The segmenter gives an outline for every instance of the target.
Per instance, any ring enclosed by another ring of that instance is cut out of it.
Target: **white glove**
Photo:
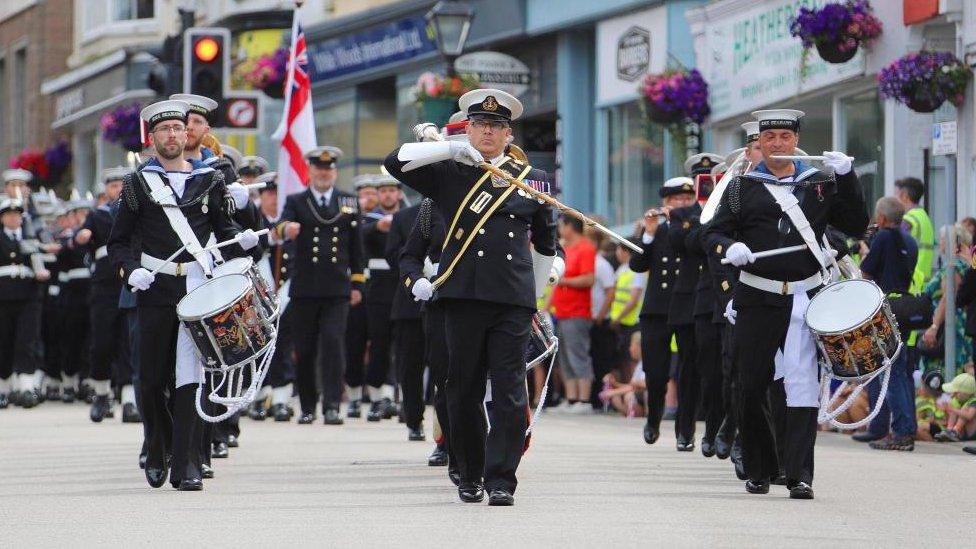
[[[736,242],[727,249],[725,256],[731,264],[737,267],[740,267],[748,263],[753,263],[756,259],[752,251],[744,243]]]
[[[728,319],[729,323],[734,325],[736,322],[737,313],[733,306],[733,300],[729,300],[726,306],[725,311],[723,316]]]
[[[830,168],[838,175],[844,175],[850,172],[852,167],[852,158],[841,152],[831,151],[823,151],[824,161],[823,159],[824,165]]]
[[[415,296],[416,300],[428,301],[432,297],[434,288],[432,283],[427,278],[419,278],[414,284],[411,289],[411,293]]]
[[[227,190],[234,200],[236,208],[239,210],[243,209],[249,200],[249,191],[242,183],[235,182],[227,185]]]
[[[436,125],[432,123],[426,122],[425,123],[421,123],[414,126],[413,131],[417,141],[421,142],[440,141],[441,137],[440,133]]]
[[[240,233],[239,233],[237,237],[239,245],[245,250],[251,249],[259,244],[259,236],[251,229],[248,229]]]
[[[451,155],[454,160],[460,163],[472,166],[476,166],[485,160],[481,153],[468,142],[454,141],[450,141],[450,147]]]
[[[150,271],[144,268],[138,268],[131,272],[128,278],[128,284],[135,289],[144,291],[149,289],[149,288],[154,281],[155,277]]]
[[[565,271],[565,261],[557,255],[553,260],[553,264],[550,270],[548,285],[555,285],[562,277]]]

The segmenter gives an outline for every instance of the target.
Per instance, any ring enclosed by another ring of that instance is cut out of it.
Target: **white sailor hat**
[[[265,183],[265,186],[257,190],[260,193],[267,191],[277,191],[278,187],[277,182],[277,171],[269,171],[259,175],[255,178],[254,183]]]
[[[705,152],[694,155],[688,158],[684,164],[684,169],[687,174],[691,176],[710,173],[712,167],[717,164],[723,161],[723,158],[717,154]]]
[[[8,198],[10,197],[0,200],[0,214],[2,214],[12,210],[17,210],[23,213],[24,211],[23,201],[15,198]]]
[[[682,177],[676,177],[666,180],[659,191],[661,198],[682,193],[695,193],[694,182],[690,177],[680,176]]]
[[[260,175],[270,170],[270,167],[266,160],[259,156],[249,155],[243,157],[238,170],[241,175]]]
[[[741,124],[741,128],[745,131],[746,135],[746,143],[750,143],[754,141],[758,140],[760,131],[759,128],[759,122],[757,121],[744,122],[746,123]]]
[[[715,165],[711,170],[710,174],[714,177],[725,172],[727,169],[727,165],[724,161]]]
[[[334,168],[337,160],[343,156],[343,152],[339,148],[332,146],[320,146],[306,152],[304,156],[311,164],[321,167]]]
[[[126,175],[130,174],[134,170],[121,166],[117,166],[115,167],[103,169],[101,175],[101,181],[105,183],[116,180],[122,180]]]
[[[30,171],[18,168],[12,168],[3,171],[3,180],[5,184],[14,181],[30,182],[34,177]]]
[[[217,109],[218,105],[217,101],[205,96],[190,94],[171,94],[168,99],[184,101],[190,105],[189,112],[199,114],[208,118],[210,114]]]
[[[231,163],[234,170],[236,172],[241,163],[243,157],[239,150],[227,144],[221,144],[221,156]]]
[[[179,120],[185,123],[187,119],[187,114],[190,109],[190,104],[181,100],[164,100],[149,105],[140,112],[141,119],[145,121],[150,131],[160,122],[168,120]]]
[[[376,176],[373,174],[361,174],[353,177],[353,185],[355,190],[359,190],[365,188],[376,188],[375,179]]]
[[[397,188],[401,188],[401,182],[391,175],[387,173],[375,174],[373,180],[373,185],[377,188],[388,186],[396,186]]]
[[[464,111],[457,111],[450,116],[448,120],[447,124],[453,124],[467,120],[467,113]]]
[[[484,117],[510,121],[518,119],[523,112],[523,105],[518,99],[506,92],[495,89],[488,88],[474,90],[466,93],[459,98],[459,105],[462,111],[466,113],[468,118],[475,117]]]
[[[759,125],[759,131],[775,129],[785,129],[795,131],[799,131],[800,125],[800,119],[806,114],[802,111],[791,109],[770,109],[768,110],[758,110],[751,113],[757,120]]]
[[[736,149],[735,149],[726,155],[724,162],[727,166],[732,166],[740,155],[746,151],[746,147],[741,147]]]

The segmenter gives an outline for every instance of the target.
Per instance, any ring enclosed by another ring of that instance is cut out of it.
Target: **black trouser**
[[[141,380],[141,373],[139,359],[139,335],[138,308],[131,307],[129,308],[120,308],[124,319],[123,334],[123,342],[120,346],[120,359],[131,366],[132,374],[131,381],[134,387],[136,406],[144,418],[145,414],[142,403]],[[145,421],[142,422],[144,434],[143,446],[140,455],[147,454],[149,436]]]
[[[361,387],[364,383],[366,366],[365,358],[368,341],[367,297],[359,305],[350,307],[348,315],[348,328],[345,335],[345,340],[347,352],[346,367],[344,375],[345,383],[351,387]]]
[[[88,305],[88,298],[90,291],[90,286],[86,284],[78,289],[62,286],[61,301],[61,332],[59,336],[60,352],[60,371],[66,376],[90,374],[90,347],[89,330],[91,319],[91,311]]]
[[[653,429],[658,430],[663,416],[665,396],[670,375],[671,353],[670,343],[674,328],[668,326],[666,315],[640,316],[642,359],[648,395],[648,410],[647,421]]]
[[[169,451],[173,456],[171,479],[200,478],[200,457],[196,444],[201,421],[195,410],[194,400],[197,384],[188,384],[173,390],[176,359],[176,347],[179,324],[174,306],[140,306],[138,308],[139,342],[138,346],[139,362],[139,389],[144,426],[148,444],[147,467],[162,467],[165,454]],[[165,396],[168,390],[172,396],[172,416]]]
[[[592,383],[590,403],[596,406],[602,406],[599,395],[602,388],[604,376],[618,366],[620,357],[618,352],[619,336],[610,326],[608,320],[599,324],[594,322],[590,330],[590,337],[591,341],[590,352],[593,366],[594,378]]]
[[[449,363],[449,356],[445,328],[444,312],[441,304],[437,302],[428,302],[425,307],[423,320],[426,339],[425,351],[427,364],[430,370],[430,377],[435,389],[434,402],[435,414],[440,425],[443,438],[440,442],[448,452],[449,462],[453,467],[456,461],[451,442],[451,425],[447,402],[446,382]]]
[[[755,481],[766,480],[779,474],[780,467],[773,427],[770,422],[769,397],[775,369],[774,362],[776,353],[784,343],[789,324],[792,304],[780,307],[764,305],[737,307],[737,321],[734,327],[734,367],[738,373],[740,421],[739,427],[742,445],[744,467],[749,478]],[[813,459],[817,420],[817,407],[787,407],[783,416],[785,421],[782,453],[788,483],[802,482],[813,483]]]
[[[116,387],[132,384],[132,367],[128,360],[130,353],[123,349],[128,338],[123,336],[125,329],[124,311],[118,305],[120,288],[113,284],[94,284],[91,295],[90,308],[91,344],[90,348],[91,376],[93,380],[102,381],[111,379]]]
[[[275,350],[264,384],[274,388],[286,386],[295,380],[295,363],[293,359],[294,344],[293,329],[293,315],[290,302],[281,313],[281,317],[278,326],[277,338]]]
[[[369,360],[367,364],[365,380],[367,385],[374,388],[378,388],[387,383],[389,379],[391,358],[392,340],[392,323],[390,316],[392,304],[371,300],[367,305],[367,321],[370,347]]]
[[[292,298],[289,305],[294,311],[294,331],[297,360],[297,381],[302,413],[314,413],[320,391],[316,382],[321,381],[323,412],[326,408],[339,409],[343,389],[342,384],[346,354],[345,344],[346,324],[349,312],[349,297],[336,298]]]
[[[694,439],[696,424],[696,417],[701,387],[701,379],[696,363],[695,325],[691,324],[673,326],[678,347],[678,406],[676,415],[675,428],[676,436],[690,442]]]
[[[788,428],[788,408],[786,404],[786,396],[784,378],[772,382],[769,386],[767,397],[769,401],[770,417],[774,435],[774,440],[776,444],[776,451],[778,462],[778,468],[780,473],[784,472],[785,460],[786,443]]]
[[[727,441],[731,441],[736,434],[738,423],[738,411],[735,386],[736,375],[733,366],[732,340],[733,329],[731,324],[726,322],[721,325],[722,349],[722,399],[724,407],[724,427],[723,431],[727,437]]]
[[[26,322],[30,315],[29,308],[30,300],[1,300],[0,305],[0,379],[10,378],[15,371],[15,364],[29,361],[32,353],[29,347],[30,341],[26,334],[31,329]],[[30,373],[24,372],[18,367],[15,373]]]
[[[516,471],[524,450],[526,430],[528,426],[524,355],[530,332],[532,309],[476,300],[446,299],[444,303],[445,324],[449,355],[447,388],[452,444],[459,466],[461,481],[465,483],[477,482],[484,476],[486,490],[503,489],[514,492],[517,485]],[[492,385],[492,426],[486,442],[485,435],[486,425],[483,407],[487,379],[490,375]]]
[[[722,356],[721,325],[713,322],[710,314],[696,317],[695,331],[696,353],[696,364],[701,384],[701,401],[705,418],[705,430],[704,439],[710,441],[714,440],[725,414],[722,396]]]
[[[407,427],[413,429],[418,428],[422,425],[424,409],[423,381],[424,365],[424,332],[422,320],[418,319],[406,319],[394,321],[394,328],[396,347],[395,358],[397,366],[398,381],[402,390],[403,409],[404,419]]]

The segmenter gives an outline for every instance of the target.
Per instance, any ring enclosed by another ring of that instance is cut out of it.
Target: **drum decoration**
[[[548,370],[540,393],[539,402],[535,410],[531,415],[529,424],[526,430],[526,450],[528,446],[528,441],[534,426],[538,420],[545,405],[559,341],[552,326],[548,314],[542,311],[538,311],[533,315],[529,347],[526,358],[526,371],[541,363],[548,358],[549,362]]]

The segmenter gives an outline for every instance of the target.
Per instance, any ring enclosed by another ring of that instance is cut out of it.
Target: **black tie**
[[[320,205],[322,209],[326,209],[327,205],[326,202],[326,198],[323,194],[320,199]]]

